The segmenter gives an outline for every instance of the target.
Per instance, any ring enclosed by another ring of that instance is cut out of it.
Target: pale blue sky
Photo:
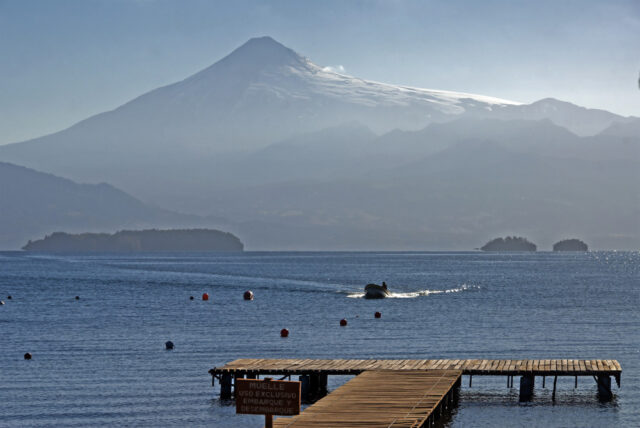
[[[269,35],[321,65],[343,66],[348,74],[384,82],[481,94],[527,102],[551,96],[585,106],[607,109],[619,114],[640,116],[640,92],[637,85],[640,68],[640,0],[432,1],[373,0],[347,1],[269,1],[237,0],[222,2],[199,0],[0,0],[0,144],[14,142],[63,129],[86,117],[113,108],[153,88],[178,81],[215,62],[253,36]]]

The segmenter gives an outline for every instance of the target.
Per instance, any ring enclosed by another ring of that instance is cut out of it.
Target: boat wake
[[[428,289],[411,292],[397,293],[391,292],[387,298],[414,298],[432,295],[437,294],[456,293],[466,291],[479,290],[481,286],[466,284],[462,284],[461,286],[454,288],[441,290],[433,289]],[[359,292],[355,293],[351,293],[347,294],[347,297],[352,298],[363,298],[365,294],[364,292]]]

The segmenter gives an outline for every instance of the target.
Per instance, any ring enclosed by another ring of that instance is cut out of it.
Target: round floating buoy
[[[7,297],[8,300],[11,300],[12,298],[11,294],[10,296],[9,294]]]
[[[194,300],[194,296],[190,296],[189,298],[190,300]]]
[[[5,304],[5,302],[0,300],[0,306]]]
[[[75,298],[75,300],[79,300],[80,298],[80,297],[76,295]]]
[[[166,351],[167,350],[173,350],[174,348],[174,343],[171,341],[167,341],[165,344]]]
[[[376,317],[374,318],[381,318],[381,313],[379,312],[375,312],[374,316]]]
[[[340,320],[340,326],[347,326],[347,320],[343,318],[343,319]]]
[[[289,333],[289,330],[285,328],[283,328],[280,333],[281,337],[285,338],[288,337]]]
[[[202,298],[203,301],[207,301],[209,300],[209,296],[208,293],[203,293]]]
[[[249,290],[245,291],[243,296],[244,300],[253,300],[254,296],[253,292]]]
[[[26,360],[30,360],[32,359],[32,355],[28,352],[24,354],[24,359]]]

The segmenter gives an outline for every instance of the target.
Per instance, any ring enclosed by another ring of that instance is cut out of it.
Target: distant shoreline
[[[34,252],[70,253],[74,252],[85,253],[139,253],[178,252],[192,253],[199,252],[244,252],[244,245],[239,238],[230,233],[211,229],[182,229],[160,230],[152,229],[137,231],[121,231],[113,234],[101,233],[94,233],[72,234],[61,232],[57,232],[35,241],[29,241],[22,249],[26,251]]]
[[[555,254],[563,256],[579,253],[638,253],[640,250],[616,249],[590,249],[584,252],[580,251],[565,251],[539,250],[535,252],[527,251],[482,251],[473,249],[471,250],[324,250],[276,250],[250,250],[242,249],[242,254],[269,254],[273,253],[286,254],[360,254],[443,254],[496,255],[508,254],[521,255],[533,255],[537,254],[548,255]],[[178,254],[182,253],[186,254],[209,253],[237,253],[240,251],[211,251],[207,250],[197,251],[167,250],[145,251],[82,251],[84,250],[70,251],[34,250],[14,249],[1,249],[0,253],[13,253],[54,254]]]

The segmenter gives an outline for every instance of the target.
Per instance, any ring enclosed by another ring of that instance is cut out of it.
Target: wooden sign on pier
[[[265,414],[265,427],[268,428],[272,427],[273,421],[273,415],[287,415],[285,416],[298,415],[300,412],[301,396],[301,382],[273,380],[266,378],[264,380],[244,379],[236,379],[235,391],[236,409],[237,414]]]

